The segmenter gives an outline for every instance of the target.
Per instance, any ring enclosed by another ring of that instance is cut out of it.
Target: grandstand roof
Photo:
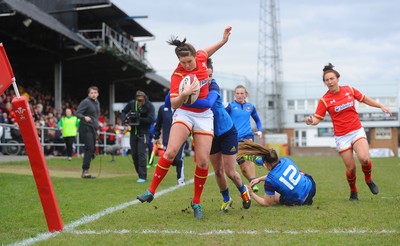
[[[124,102],[130,100],[137,89],[145,90],[149,95],[151,100],[163,100],[166,93],[164,89],[169,83],[156,73],[145,59],[135,59],[126,55],[122,55],[99,46],[79,33],[83,29],[101,29],[105,24],[116,29],[128,37],[153,37],[153,35],[124,12],[108,0],[55,0],[51,1],[35,0],[0,0],[0,40],[4,45],[19,84],[32,84],[51,90],[55,88],[55,71],[57,66],[62,65],[62,85],[63,95],[70,94],[81,98],[87,95],[85,90],[91,85],[98,85],[102,92],[100,99],[108,103],[108,97],[107,93],[110,83],[116,82],[116,101]]]

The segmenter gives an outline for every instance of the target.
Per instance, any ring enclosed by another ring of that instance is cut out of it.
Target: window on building
[[[333,137],[334,135],[333,128],[318,128],[318,137]]]
[[[397,98],[393,97],[383,97],[379,98],[374,98],[376,101],[386,106],[387,107],[397,107]],[[359,103],[359,108],[366,108],[370,107],[370,106],[364,103]]]
[[[314,110],[316,107],[316,100],[312,99],[309,99],[305,102],[307,102],[307,104],[306,108],[310,110]]]
[[[290,110],[294,110],[295,108],[295,101],[293,100],[288,100],[287,103],[287,109]]]
[[[376,98],[377,101],[382,104],[386,106],[388,106],[389,102],[389,98]]]
[[[307,146],[307,131],[303,130],[295,130],[295,146],[299,147],[303,146]]]
[[[395,97],[391,97],[393,98],[389,98],[389,101],[387,106],[390,107],[397,107],[397,98]]]
[[[268,109],[274,109],[274,101],[268,101]]]
[[[304,99],[300,99],[298,100],[297,101],[297,108],[295,109],[300,110],[304,110],[305,108],[305,100]]]
[[[303,146],[307,146],[307,132],[306,131],[302,131],[301,135],[302,135],[301,141],[302,145]]]
[[[377,98],[377,101],[382,104],[388,107],[396,107],[397,105],[397,98],[390,97],[388,98]]]
[[[222,92],[223,96],[227,97],[222,101],[225,101],[229,103],[230,102],[234,100],[234,91],[226,89],[222,89]]]

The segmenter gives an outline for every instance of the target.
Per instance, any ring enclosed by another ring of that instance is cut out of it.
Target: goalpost
[[[3,44],[0,42],[0,96],[12,83],[16,96],[12,101],[13,110],[16,115],[15,119],[19,126],[22,137],[26,150],[36,185],[44,212],[49,230],[51,232],[61,231],[63,229],[63,225],[59,209],[45,159],[39,140],[37,131],[35,126],[30,108],[26,97],[20,96],[14,75],[6,53]]]

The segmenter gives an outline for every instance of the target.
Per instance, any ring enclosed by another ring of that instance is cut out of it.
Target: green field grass
[[[235,187],[229,182],[231,194],[234,200],[233,208],[226,214],[219,212],[221,197],[213,175],[208,178],[202,197],[204,219],[198,220],[193,218],[193,212],[189,206],[193,192],[193,185],[189,180],[193,179],[194,164],[191,158],[185,158],[185,174],[188,185],[176,187],[176,173],[173,166],[158,189],[158,194],[152,203],[138,203],[135,196],[148,188],[150,181],[144,184],[136,183],[137,176],[129,157],[117,156],[115,162],[110,162],[111,156],[98,156],[92,163],[92,174],[99,177],[92,180],[84,180],[80,178],[81,158],[74,158],[72,162],[62,159],[48,159],[47,162],[65,228],[62,232],[51,234],[47,232],[47,226],[34,181],[27,162],[0,163],[0,243],[6,245],[18,243],[41,245],[245,245],[400,245],[400,158],[385,158],[373,159],[373,179],[379,185],[380,193],[373,196],[364,182],[360,166],[357,166],[359,197],[359,202],[349,202],[349,190],[345,176],[345,167],[338,157],[292,157],[302,170],[312,175],[317,184],[317,193],[312,206],[296,207],[275,206],[270,208],[260,207],[255,201],[249,210],[241,209],[241,200]],[[257,167],[258,177],[266,173],[263,168]],[[153,173],[153,168],[148,170],[150,178]]]

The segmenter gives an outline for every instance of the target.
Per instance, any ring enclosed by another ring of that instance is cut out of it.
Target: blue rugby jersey
[[[275,167],[269,172],[267,176],[264,184],[264,188],[265,194],[270,195],[274,195],[275,191],[280,193],[281,197],[286,203],[291,204],[303,204],[312,187],[312,183],[310,179],[306,176],[302,175],[300,171],[293,161],[289,158],[283,157]]]
[[[250,117],[252,117],[256,123],[258,131],[262,131],[262,124],[255,108],[251,103],[245,102],[243,105],[234,100],[226,107],[226,110],[230,116],[238,132],[238,141],[242,141],[244,137],[249,136],[255,136],[251,128]]]
[[[211,92],[216,91],[218,94],[217,100],[216,100],[211,109],[214,115],[214,133],[216,136],[220,136],[228,131],[233,127],[233,123],[231,118],[225,109],[224,104],[223,106],[222,101],[220,93],[220,89],[218,85],[215,81],[213,79],[209,87],[209,91]]]

